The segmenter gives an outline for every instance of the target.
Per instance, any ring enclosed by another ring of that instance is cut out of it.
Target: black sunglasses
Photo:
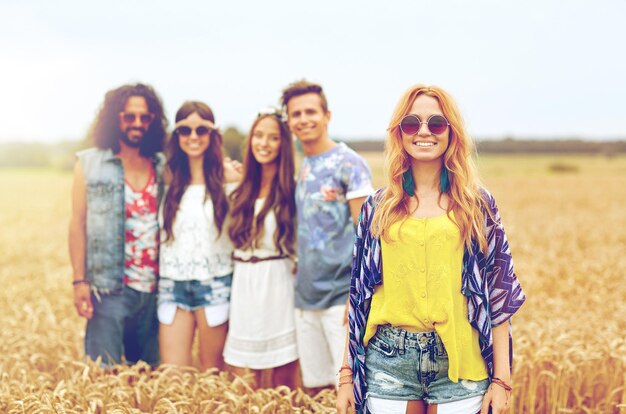
[[[180,136],[187,137],[191,135],[194,129],[188,126],[178,126],[180,127],[176,128],[176,133]],[[204,126],[199,126],[195,128],[195,132],[198,137],[208,135],[211,130],[211,128]]]
[[[414,135],[418,133],[421,127],[422,123],[417,115],[410,114],[402,118],[399,126],[402,132],[407,135]],[[425,122],[431,134],[437,135],[443,133],[447,129],[450,124],[446,118],[440,115],[431,115],[426,122]]]
[[[138,116],[141,123],[145,125],[151,123],[154,118],[154,114],[150,113],[141,113],[141,114],[129,112],[120,112],[120,116],[123,121],[127,123],[134,123]]]

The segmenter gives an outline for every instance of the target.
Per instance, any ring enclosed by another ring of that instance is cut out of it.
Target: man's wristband
[[[77,280],[73,280],[72,284],[75,288],[77,285],[84,284],[89,284],[89,282],[87,280],[83,279],[79,279]]]

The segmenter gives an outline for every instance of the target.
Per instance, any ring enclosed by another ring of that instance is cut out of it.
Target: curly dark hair
[[[142,156],[149,157],[163,150],[168,122],[163,109],[162,101],[151,86],[139,83],[132,85],[124,85],[106,93],[104,102],[101,107],[93,127],[92,136],[95,146],[102,149],[112,149],[115,154],[120,151],[119,141],[126,132],[120,130],[119,121],[119,114],[123,111],[128,99],[133,96],[143,97],[146,101],[149,111],[154,114],[154,118],[141,142],[139,149]]]
[[[163,214],[164,221],[163,228],[166,234],[165,242],[174,241],[173,227],[182,197],[191,180],[191,176],[188,158],[180,147],[178,134],[175,128],[167,145],[168,160],[167,165],[172,176],[171,182],[164,201]],[[217,129],[211,129],[209,145],[204,154],[203,168],[206,190],[206,198],[210,197],[213,204],[213,211],[215,224],[218,230],[218,237],[221,232],[229,209],[228,201],[224,188],[224,172],[222,148],[223,144],[223,137]],[[211,109],[207,104],[197,101],[186,101],[176,113],[175,122],[179,122],[196,112],[201,118],[215,123],[215,118]]]

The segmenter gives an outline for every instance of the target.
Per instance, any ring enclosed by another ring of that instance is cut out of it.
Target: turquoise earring
[[[440,180],[441,192],[443,193],[447,192],[449,188],[449,183],[448,170],[444,165],[443,167],[440,174]]]
[[[407,195],[411,197],[414,196],[415,192],[415,185],[413,177],[411,168],[408,169],[408,170],[403,173],[402,180],[402,186],[404,191]]]

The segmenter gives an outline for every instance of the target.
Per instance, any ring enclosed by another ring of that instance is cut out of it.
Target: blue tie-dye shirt
[[[370,169],[363,158],[344,144],[340,143],[324,153],[304,158],[297,182],[296,197],[298,216],[298,268],[296,284],[295,304],[297,308],[309,310],[326,309],[335,305],[345,304],[349,288],[355,227],[350,212],[348,200],[367,196],[373,192]]]

